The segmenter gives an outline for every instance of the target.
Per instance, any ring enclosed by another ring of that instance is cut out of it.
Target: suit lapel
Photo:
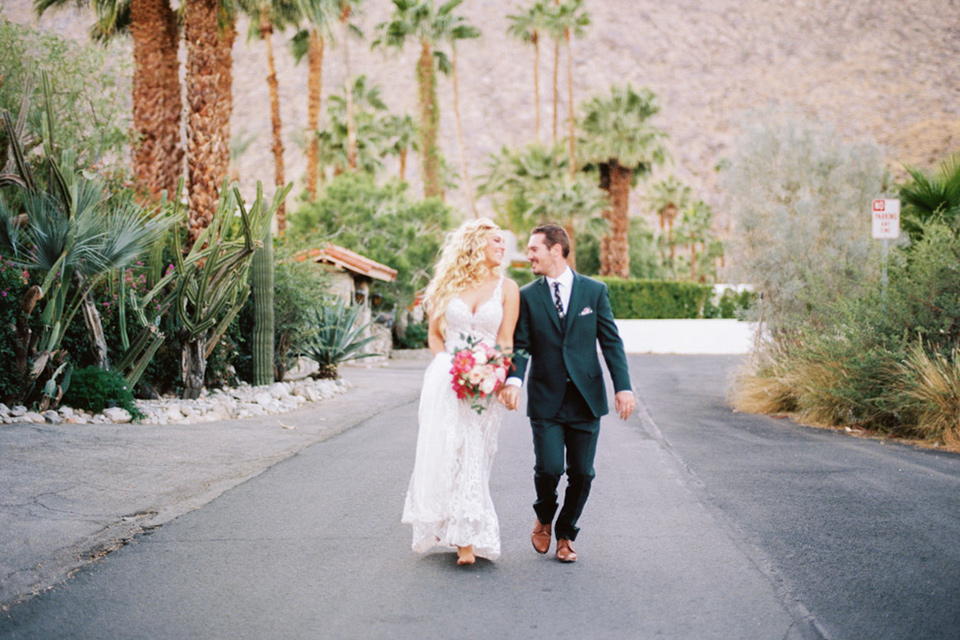
[[[545,277],[541,277],[536,288],[540,293],[539,297],[544,308],[544,311],[558,331],[562,332],[563,330],[561,326],[558,314],[555,306]]]
[[[564,325],[564,333],[566,334],[570,329],[577,316],[577,312],[581,309],[581,304],[580,300],[583,287],[582,288],[581,277],[575,272],[573,272],[573,281],[571,287],[571,293],[567,308],[567,313]]]

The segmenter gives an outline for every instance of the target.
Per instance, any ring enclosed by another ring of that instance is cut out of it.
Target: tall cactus
[[[262,247],[262,241],[275,211],[293,185],[278,190],[271,205],[267,205],[263,198],[262,184],[258,182],[256,198],[248,212],[238,189],[229,190],[225,181],[213,221],[201,234],[186,257],[182,256],[179,235],[174,236],[177,279],[174,304],[180,326],[177,335],[182,345],[181,366],[184,399],[197,398],[202,390],[207,360],[217,343],[241,309],[251,291],[247,281],[252,258]],[[239,228],[234,219],[238,211],[240,215]]]
[[[251,271],[251,280],[255,319],[253,333],[253,380],[255,385],[271,384],[274,380],[275,311],[274,306],[274,257],[272,237],[269,228],[263,241],[263,248],[254,254]]]

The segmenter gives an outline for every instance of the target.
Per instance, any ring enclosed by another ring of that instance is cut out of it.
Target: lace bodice
[[[502,290],[503,278],[501,278],[490,297],[478,306],[472,314],[467,304],[457,296],[452,298],[448,304],[445,315],[446,321],[445,349],[448,353],[466,345],[466,337],[487,342],[495,343],[503,317]]]

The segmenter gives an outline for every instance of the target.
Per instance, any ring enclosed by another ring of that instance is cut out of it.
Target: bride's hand
[[[518,408],[519,400],[519,387],[512,385],[507,385],[502,388],[498,394],[498,400],[507,410],[515,410]]]

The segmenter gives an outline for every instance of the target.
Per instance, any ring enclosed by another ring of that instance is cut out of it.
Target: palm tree
[[[182,171],[183,149],[181,142],[181,113],[182,109],[178,54],[179,37],[176,12],[171,8],[169,0],[92,0],[91,4],[98,18],[90,35],[97,40],[106,40],[129,32],[133,42],[134,71],[132,87],[132,110],[135,141],[132,160],[134,174],[154,200],[165,190],[172,194]],[[34,0],[35,11],[39,17],[49,10],[76,5],[77,0]]]
[[[552,221],[562,224],[570,237],[572,246],[569,261],[575,266],[575,241],[577,235],[596,220],[596,215],[607,207],[607,198],[603,191],[587,182],[588,178],[582,175],[570,177],[567,165],[568,160],[560,146],[550,148],[534,143],[516,151],[505,147],[489,161],[489,170],[479,188],[478,193],[491,196],[501,219],[507,227],[516,233],[523,233],[541,222]]]
[[[478,194],[490,196],[502,222],[515,233],[525,232],[534,226],[539,220],[530,216],[531,206],[538,194],[561,182],[568,173],[566,164],[567,160],[559,146],[548,147],[539,143],[532,143],[521,149],[502,147],[499,153],[491,157],[488,163],[488,171],[478,187]]]
[[[609,221],[609,232],[602,238],[601,253],[601,274],[629,277],[629,194],[634,177],[647,176],[654,166],[664,164],[668,154],[662,143],[667,134],[650,125],[649,120],[660,111],[655,94],[645,87],[636,92],[630,84],[625,87],[612,87],[610,97],[596,96],[586,104],[580,126],[582,137],[580,141],[580,154],[585,164],[598,167],[600,175],[600,186],[608,193],[610,207],[604,216]]]
[[[540,35],[545,29],[547,22],[547,9],[544,2],[540,1],[532,4],[527,11],[506,16],[510,22],[507,33],[523,42],[532,44],[534,48],[534,65],[533,69],[535,108],[535,123],[536,141],[540,139],[540,85],[539,78],[540,56],[540,49],[539,45]]]
[[[661,237],[665,238],[670,252],[669,256],[671,263],[675,257],[675,246],[673,240],[673,230],[674,222],[679,212],[688,208],[692,194],[690,187],[680,182],[673,174],[664,179],[652,185],[649,202],[658,215]]]
[[[251,19],[250,38],[257,37],[265,43],[268,69],[267,82],[270,99],[272,136],[271,150],[274,156],[275,172],[275,184],[279,190],[285,185],[284,152],[279,93],[279,83],[277,78],[272,36],[275,29],[283,29],[288,25],[296,22],[299,18],[298,6],[289,0],[240,0],[242,7]],[[277,234],[282,235],[286,228],[285,205],[281,202],[276,214]]]
[[[573,177],[566,175],[548,185],[537,193],[532,194],[531,203],[528,214],[541,222],[554,221],[562,225],[570,238],[571,248],[567,261],[576,269],[576,238],[579,232],[597,221],[596,216],[608,207],[607,195],[584,175],[580,174]]]
[[[234,7],[225,0],[185,0],[182,6],[184,34],[187,45],[186,93],[187,111],[187,179],[189,194],[188,229],[188,247],[192,245],[212,220],[218,205],[220,187],[228,173],[229,164],[230,116],[232,112],[232,46],[236,36]]]
[[[457,67],[457,40],[480,38],[481,33],[479,29],[468,24],[465,17],[452,15],[452,11],[456,4],[448,3],[440,10],[448,8],[450,21],[445,30],[444,37],[451,43],[451,57],[449,69],[453,85],[454,113],[461,164],[461,173],[470,209],[474,217],[478,216],[476,209],[474,195],[469,176],[466,159],[467,156],[459,105],[459,87]],[[445,66],[441,64],[440,70],[445,72]]]
[[[342,32],[342,49],[344,57],[345,80],[344,87],[346,94],[347,154],[347,164],[350,170],[354,172],[357,168],[357,125],[355,120],[352,75],[349,51],[349,37],[351,33],[362,38],[363,34],[358,27],[349,21],[360,0],[340,0],[340,15],[339,19]]]
[[[348,170],[374,174],[383,166],[379,158],[388,152],[386,141],[390,133],[390,119],[377,119],[376,114],[388,110],[380,95],[380,86],[368,86],[366,76],[360,75],[338,93],[329,97],[327,113],[328,126],[317,135],[321,159],[320,166],[332,166],[334,175],[339,175]],[[353,125],[348,123],[348,113],[352,113]]]
[[[960,232],[958,225],[960,221],[960,154],[954,154],[940,162],[936,171],[930,174],[913,167],[905,167],[912,178],[907,184],[900,187],[900,197],[903,202],[903,227],[916,240],[922,236],[922,223],[939,215],[954,228],[955,233]]]
[[[450,0],[436,9],[432,0],[393,0],[394,12],[390,21],[376,25],[380,36],[374,41],[373,46],[403,47],[408,38],[416,40],[421,47],[416,69],[418,93],[420,147],[422,166],[421,170],[425,197],[442,197],[444,180],[442,168],[443,164],[437,141],[439,129],[439,108],[436,89],[436,73],[438,64],[449,69],[449,62],[444,54],[436,49],[441,42],[446,39],[452,26],[456,24],[456,17],[451,13],[463,0]]]
[[[549,17],[548,25],[558,43],[561,37],[566,44],[567,52],[567,82],[569,111],[568,116],[568,138],[570,162],[569,167],[572,177],[576,171],[575,130],[575,115],[573,97],[573,70],[572,37],[583,37],[586,28],[590,23],[590,18],[584,7],[584,0],[568,0],[558,5],[556,11],[552,12]],[[556,142],[557,117],[556,113],[557,105],[555,100],[554,127],[554,137]],[[555,64],[559,64],[559,60],[555,59]],[[557,75],[555,71],[555,81]]]
[[[697,244],[707,244],[707,236],[713,221],[713,212],[711,207],[702,200],[697,200],[685,208],[681,213],[678,234],[683,238],[690,251],[690,279],[694,281],[698,280],[697,267]]]
[[[420,149],[417,144],[417,127],[412,117],[408,113],[401,116],[388,116],[384,123],[386,136],[393,142],[387,147],[387,153],[398,156],[399,162],[398,176],[401,181],[405,181],[407,155],[410,150],[416,152]]]
[[[307,130],[307,163],[306,186],[309,201],[314,201],[317,193],[318,175],[318,149],[316,136],[319,131],[319,121],[322,104],[321,100],[323,60],[326,40],[330,37],[331,26],[341,13],[339,0],[299,0],[300,11],[309,26],[299,31],[291,41],[291,48],[297,65],[305,55],[308,61]]]

